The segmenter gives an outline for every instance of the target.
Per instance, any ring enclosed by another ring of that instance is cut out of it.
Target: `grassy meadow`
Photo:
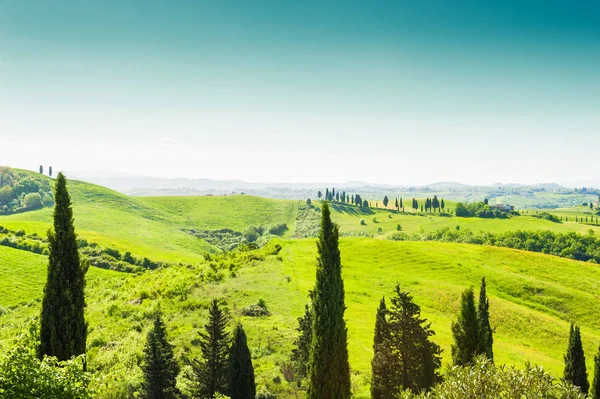
[[[87,319],[89,323],[88,349],[89,367],[97,378],[95,385],[107,392],[126,392],[128,386],[139,387],[143,344],[153,315],[159,307],[164,312],[170,341],[175,344],[178,359],[199,355],[198,336],[207,320],[207,308],[211,298],[221,298],[233,323],[240,320],[247,331],[259,387],[265,387],[283,397],[294,397],[295,385],[284,380],[282,370],[287,367],[297,324],[315,279],[316,239],[292,239],[303,202],[276,200],[249,196],[205,197],[130,197],[85,182],[69,181],[77,232],[81,238],[159,261],[187,263],[134,274],[91,268],[87,276]],[[544,230],[585,232],[599,228],[574,222],[556,223],[526,215],[503,219],[460,218],[435,214],[404,214],[384,209],[367,209],[332,203],[332,216],[344,236],[340,242],[345,286],[353,389],[356,397],[367,397],[375,311],[381,297],[390,295],[396,283],[412,293],[436,334],[434,340],[442,346],[444,364],[450,363],[451,323],[456,317],[461,292],[470,285],[478,287],[482,275],[487,278],[496,362],[519,365],[527,361],[542,365],[555,376],[561,377],[570,321],[581,325],[589,370],[600,339],[600,311],[596,305],[600,287],[600,270],[597,265],[517,250],[465,244],[430,242],[394,242],[383,239],[399,225],[407,232],[458,226],[476,231]],[[0,246],[0,348],[6,348],[27,319],[39,314],[46,275],[47,256]],[[283,237],[271,240],[264,248],[252,252],[220,254],[218,249],[183,230],[229,228],[240,232],[249,226],[268,225],[283,222],[290,227]],[[51,225],[52,209],[47,209],[0,217],[0,226],[43,235]],[[239,311],[263,298],[272,314],[266,317],[244,317]],[[205,261],[204,253],[213,252],[213,261]],[[583,212],[579,208],[555,212]]]

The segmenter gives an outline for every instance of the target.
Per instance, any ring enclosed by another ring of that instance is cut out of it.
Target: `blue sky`
[[[128,0],[78,1],[0,0],[0,163],[34,170],[41,163],[68,171],[110,171],[150,175],[265,181],[326,182],[356,180],[394,184],[424,184],[436,181],[458,181],[468,183],[572,181],[599,178],[597,157],[592,150],[600,147],[600,3],[596,1],[307,1],[144,1]]]

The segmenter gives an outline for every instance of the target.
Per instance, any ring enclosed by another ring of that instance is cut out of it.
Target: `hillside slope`
[[[186,233],[183,229],[210,230],[214,229],[229,228],[243,231],[246,227],[256,225],[268,225],[281,222],[286,223],[292,230],[297,206],[297,201],[284,201],[248,196],[224,197],[172,197],[146,198],[130,197],[100,186],[78,181],[68,181],[68,187],[72,200],[76,227],[78,236],[92,242],[124,251],[129,251],[138,256],[146,256],[156,261],[177,262],[197,262],[202,260],[202,253],[218,250],[204,241]],[[45,208],[40,210],[0,217],[0,225],[12,230],[22,229],[29,234],[34,233],[44,236],[51,225],[52,208]]]
[[[562,357],[566,346],[569,321],[581,324],[589,367],[600,339],[600,311],[597,307],[600,269],[595,265],[515,250],[460,244],[422,242],[394,242],[365,238],[343,238],[341,247],[346,294],[350,360],[353,369],[365,376],[370,367],[374,315],[379,299],[390,294],[396,282],[412,293],[437,334],[434,338],[443,348],[444,363],[449,362],[451,338],[450,326],[458,308],[460,293],[470,285],[478,286],[480,277],[486,276],[490,295],[492,324],[495,329],[496,362],[521,365],[528,360],[542,365],[557,377],[562,374]],[[314,239],[299,240],[277,240],[245,259],[224,258],[222,280],[209,278],[210,268],[206,266],[165,268],[136,275],[89,269],[87,294],[89,328],[88,351],[91,369],[136,385],[140,379],[139,358],[151,316],[159,304],[165,313],[170,337],[177,348],[177,356],[197,354],[196,338],[206,320],[208,303],[213,296],[223,300],[233,321],[241,320],[247,330],[260,385],[268,385],[272,391],[287,389],[279,368],[288,359],[295,333],[296,319],[301,313],[314,282],[316,247]],[[45,257],[37,255],[19,256],[22,252],[0,247],[0,270],[8,286],[25,274],[29,276],[28,289],[19,294],[0,292],[0,306],[22,303],[0,318],[0,341],[18,331],[25,318],[37,314],[45,274],[39,271],[31,273],[31,265],[44,265]],[[265,300],[272,314],[267,318],[240,317],[239,309],[257,302],[260,297]],[[360,392],[366,393],[366,380],[359,376]],[[276,255],[272,251],[277,242],[284,248]],[[229,276],[230,264],[235,264],[235,277]],[[284,382],[279,384],[272,382],[277,376]]]

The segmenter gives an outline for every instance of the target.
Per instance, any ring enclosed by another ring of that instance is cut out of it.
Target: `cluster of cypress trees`
[[[191,375],[187,376],[190,381],[194,397],[203,398],[213,398],[218,394],[227,395],[233,399],[254,399],[256,395],[255,377],[246,335],[241,323],[235,327],[232,340],[227,331],[227,318],[216,300],[212,300],[206,333],[200,333],[201,340],[200,344],[202,359],[192,359],[187,361],[192,370]],[[174,358],[173,347],[166,339],[165,325],[162,321],[160,313],[158,313],[153,327],[148,336],[145,349],[144,364],[142,368],[144,373],[144,381],[142,385],[142,398],[147,399],[172,399],[179,398],[181,393],[176,387],[176,379],[180,369]]]
[[[483,355],[493,362],[493,331],[490,324],[489,313],[489,300],[487,296],[485,278],[482,277],[479,302],[476,308],[474,291],[472,287],[469,288],[462,293],[460,311],[457,320],[452,325],[452,331],[454,343],[451,347],[453,363],[458,366],[464,366],[471,365],[475,357]]]
[[[390,298],[391,304],[390,309],[386,307],[385,298],[383,298],[377,311],[374,338],[372,368],[371,397],[375,399],[393,398],[398,396],[403,390],[410,390],[416,392],[427,390],[441,380],[438,370],[441,366],[441,348],[429,339],[434,333],[426,319],[422,319],[420,315],[420,307],[413,302],[413,298],[406,292],[401,291],[398,284],[395,289],[395,296]]]

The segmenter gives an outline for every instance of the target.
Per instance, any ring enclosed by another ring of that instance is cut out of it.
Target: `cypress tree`
[[[233,399],[255,399],[256,395],[256,389],[254,372],[250,352],[248,347],[246,335],[241,324],[238,324],[234,330],[233,339],[229,354],[229,396]]]
[[[452,330],[454,341],[451,349],[454,365],[461,366],[470,365],[474,357],[483,353],[479,323],[475,306],[474,293],[473,288],[471,287],[463,292],[461,300],[461,306],[457,321],[452,324]]]
[[[192,383],[196,395],[203,398],[212,398],[218,393],[226,395],[229,387],[229,335],[226,331],[227,321],[225,315],[220,308],[216,299],[212,301],[211,308],[209,312],[209,321],[206,325],[206,333],[200,333],[201,340],[200,345],[202,356],[202,361],[195,359],[189,362],[192,369]]]
[[[584,351],[582,346],[580,328],[571,323],[569,341],[567,352],[564,357],[565,364],[564,375],[564,380],[571,382],[574,386],[578,386],[583,393],[587,394],[589,389],[589,385],[585,361]]]
[[[54,356],[63,361],[84,353],[86,348],[87,326],[84,316],[85,299],[84,294],[86,267],[80,263],[70,199],[67,189],[65,176],[59,172],[55,185],[55,201],[53,230],[48,231],[49,262],[47,272],[47,281],[45,286],[41,312],[40,343],[37,354],[41,358],[45,355]]]
[[[179,397],[179,391],[176,387],[176,378],[180,370],[179,366],[174,358],[172,345],[166,340],[166,329],[160,313],[156,314],[153,327],[148,334],[146,344],[144,351],[144,363],[142,367],[144,378],[142,385],[142,398],[147,399],[173,399]]]
[[[291,360],[294,364],[294,369],[300,386],[302,385],[302,381],[308,376],[308,367],[312,337],[312,321],[313,323],[312,307],[306,304],[304,315],[298,318],[299,325],[297,329],[299,334],[294,344],[295,347],[292,351]]]
[[[600,399],[600,346],[598,351],[594,358],[594,373],[593,382],[590,391],[590,395],[591,399]]]
[[[382,298],[378,309],[376,315],[373,350],[374,354],[371,364],[372,368],[371,394],[371,399],[389,399],[393,398],[393,392],[394,380],[393,375],[395,370],[393,369],[391,349],[389,343],[389,328],[387,320],[387,309],[384,297]]]
[[[309,366],[309,382],[307,398],[312,399],[345,399],[350,397],[350,374],[347,345],[347,331],[344,319],[345,304],[344,299],[344,287],[341,272],[341,262],[338,244],[339,231],[337,226],[331,220],[329,207],[326,201],[322,208],[321,227],[317,243],[318,253],[315,288],[313,292],[313,328]]]
[[[478,315],[480,327],[481,341],[483,347],[483,351],[488,359],[493,362],[493,331],[490,324],[489,315],[489,300],[487,296],[486,289],[485,277],[483,277],[481,282],[480,295],[478,306]]]
[[[393,356],[391,369],[395,370],[394,379],[394,385],[390,388],[394,394],[399,394],[401,390],[408,389],[415,392],[425,389],[429,389],[440,379],[437,371],[441,366],[441,350],[438,345],[429,340],[434,334],[426,320],[421,318],[420,307],[414,303],[412,296],[407,292],[401,291],[398,284],[395,289],[396,295],[390,299],[391,303],[390,308],[387,313],[389,317],[388,321],[389,335],[388,345]]]

